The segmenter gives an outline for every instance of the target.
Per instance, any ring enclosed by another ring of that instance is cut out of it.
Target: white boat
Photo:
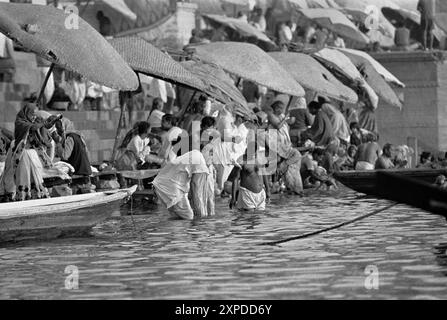
[[[118,209],[125,199],[131,197],[137,189],[137,186],[125,189],[55,198],[0,204],[0,242],[13,242],[26,240],[45,239],[57,238],[67,236],[78,236],[87,234],[93,227],[107,219]]]

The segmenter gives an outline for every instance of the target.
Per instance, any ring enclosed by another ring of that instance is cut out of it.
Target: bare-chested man
[[[376,141],[375,135],[368,134],[366,138],[366,142],[360,145],[358,151],[357,156],[355,162],[355,170],[375,170],[375,165],[377,160],[381,154],[381,149],[379,145]]]
[[[266,204],[270,198],[270,190],[267,176],[261,175],[259,173],[259,169],[257,165],[253,163],[249,163],[247,152],[243,157],[243,163],[235,167],[229,179],[232,181],[232,198],[230,202],[230,209],[237,207],[238,210],[247,211],[262,211],[266,209]],[[254,157],[249,158],[254,162]]]

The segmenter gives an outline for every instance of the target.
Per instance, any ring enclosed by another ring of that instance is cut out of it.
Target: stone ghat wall
[[[13,82],[0,82],[0,127],[13,131],[15,119],[23,104],[22,102],[24,98],[29,96],[33,92],[37,92],[43,79],[37,65],[36,58],[34,54],[19,52],[14,52],[14,59],[16,66],[16,71],[14,75]],[[90,153],[92,163],[99,163],[105,160],[110,160],[112,154],[116,132],[120,116],[119,110],[108,111],[80,111],[62,112],[64,116],[73,121],[76,129],[82,132],[86,140]],[[148,112],[134,112],[131,119],[127,121],[131,127],[135,122],[148,119]],[[51,112],[56,114],[61,112]]]
[[[380,103],[377,114],[381,144],[388,142],[394,144],[407,144],[409,138],[416,138],[418,143],[418,152],[427,151],[433,152],[440,151],[447,151],[447,88],[446,65],[443,59],[444,53],[437,51],[436,55],[426,52],[398,52],[394,53],[381,53],[373,56],[406,85],[404,90],[405,100],[402,110]]]

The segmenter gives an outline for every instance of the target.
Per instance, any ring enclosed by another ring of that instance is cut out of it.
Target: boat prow
[[[447,175],[447,169],[402,169],[400,170],[387,170],[357,171],[341,171],[334,174],[334,178],[347,187],[364,194],[377,194],[378,190],[378,172],[384,172],[426,183],[434,183],[436,179],[439,175]]]
[[[13,242],[27,240],[59,238],[57,237],[83,235],[87,233],[95,226],[110,217],[117,211],[124,200],[136,192],[138,186],[134,186],[130,188],[111,191],[47,199],[33,200],[28,201],[0,204],[0,242]]]

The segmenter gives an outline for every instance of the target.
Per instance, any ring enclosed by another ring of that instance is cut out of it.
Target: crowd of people
[[[229,198],[229,207],[241,210],[265,210],[273,193],[286,193],[292,196],[303,196],[305,189],[338,189],[333,174],[339,171],[411,168],[412,150],[405,146],[394,146],[387,143],[381,148],[378,134],[362,128],[353,110],[348,112],[327,97],[318,96],[307,104],[303,97],[292,103],[281,94],[273,93],[273,99],[267,107],[262,108],[258,105],[261,94],[253,94],[252,114],[230,104],[224,105],[201,96],[174,114],[164,113],[163,102],[155,98],[147,121],[138,121],[123,139],[114,163],[117,170],[133,170],[160,169],[159,173],[152,182],[156,195],[174,216],[183,219],[213,215],[215,197]],[[6,201],[19,201],[49,197],[49,193],[44,184],[44,177],[67,174],[89,177],[93,171],[89,160],[86,142],[80,133],[75,131],[72,122],[60,115],[53,115],[37,109],[35,97],[25,101],[23,108],[17,115],[14,134],[1,131],[1,146],[4,163],[0,181],[0,193]],[[423,153],[418,168],[438,168],[447,165],[446,157]],[[78,190],[81,192],[93,192],[93,188]]]
[[[123,141],[116,163],[117,170],[153,169],[157,167],[161,170],[153,182],[157,196],[174,216],[190,220],[195,216],[206,216],[214,214],[214,197],[229,198],[230,208],[245,210],[265,210],[273,193],[286,193],[296,196],[304,196],[304,189],[338,189],[332,174],[339,171],[411,168],[412,150],[405,146],[393,146],[389,143],[380,148],[378,134],[362,128],[354,110],[347,111],[340,108],[336,101],[319,96],[308,104],[301,98],[294,104],[290,105],[282,94],[276,94],[267,108],[258,107],[260,92],[253,94],[252,117],[233,106],[212,102],[203,96],[193,102],[190,108],[186,107],[175,115],[162,113],[162,103],[158,100],[154,101],[153,111],[149,114],[149,121],[138,122]]]
[[[47,198],[51,196],[44,183],[44,177],[59,177],[63,179],[69,179],[71,175],[90,177],[92,173],[92,168],[90,164],[86,142],[80,133],[74,130],[73,123],[61,115],[53,115],[38,109],[35,96],[25,100],[23,107],[16,117],[14,133],[9,133],[5,130],[1,131],[0,153],[2,154],[2,166],[0,172],[0,194],[5,202]],[[94,191],[94,186],[88,185],[82,192],[89,192]]]
[[[271,6],[265,10],[255,6],[251,12],[238,12],[236,18],[246,22],[267,35],[270,39],[274,40],[280,49],[284,51],[291,50],[300,50],[313,48],[318,50],[327,46],[343,48],[348,47],[356,47],[358,44],[338,33],[299,14],[289,14],[291,19],[285,21],[283,16],[279,20],[274,15],[274,10]],[[385,50],[400,51],[409,51],[419,49],[433,50],[435,43],[434,35],[435,29],[436,0],[418,0],[417,11],[422,16],[419,24],[413,18],[407,17],[404,12],[401,17],[397,13],[389,17],[391,23],[395,28],[394,36],[394,43],[387,43],[390,41],[384,41],[384,33],[378,28],[371,28],[365,25],[367,23],[351,15],[348,10],[345,14],[351,19],[354,25],[370,39],[370,43],[365,49],[371,51],[381,51]],[[193,30],[190,43],[199,43],[205,41],[234,41],[235,36],[228,27],[220,26],[208,38],[202,31],[197,29]]]

